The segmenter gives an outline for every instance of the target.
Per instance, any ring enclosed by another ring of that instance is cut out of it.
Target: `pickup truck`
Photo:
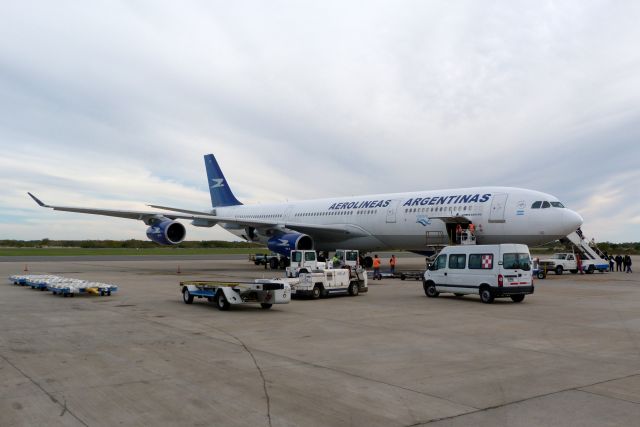
[[[276,253],[272,252],[268,254],[262,253],[258,253],[249,255],[249,261],[254,263],[256,265],[266,265],[273,269],[284,268],[288,265],[287,258],[283,257]]]
[[[578,273],[575,253],[556,253],[549,258],[540,260],[539,263],[540,269],[547,272],[554,271],[556,275],[561,275],[565,271],[569,271],[574,274]],[[589,274],[593,273],[596,269],[602,271],[599,265],[598,266],[594,260],[582,258],[582,267],[583,271]]]

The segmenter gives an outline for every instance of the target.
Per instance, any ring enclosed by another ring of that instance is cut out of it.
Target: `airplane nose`
[[[570,232],[577,230],[583,223],[583,218],[576,212],[568,209],[567,208],[563,214],[563,226]]]

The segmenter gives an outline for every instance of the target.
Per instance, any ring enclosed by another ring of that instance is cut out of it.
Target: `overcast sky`
[[[144,239],[146,226],[137,221],[60,212],[39,208],[25,193],[31,190],[49,204],[144,210],[146,203],[201,209],[210,207],[202,155],[214,152],[236,196],[245,203],[262,203],[322,197],[488,185],[518,186],[551,193],[585,217],[584,232],[600,241],[640,241],[640,2],[568,1],[232,1],[37,1],[3,2],[0,30],[0,239]],[[225,230],[188,227],[187,239],[233,239]]]

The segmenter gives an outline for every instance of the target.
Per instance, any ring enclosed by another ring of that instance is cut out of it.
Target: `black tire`
[[[188,288],[184,287],[183,290],[183,301],[187,304],[192,304],[194,299],[194,296],[190,294]]]
[[[479,292],[481,301],[484,303],[489,304],[493,302],[495,297],[494,296],[489,286],[485,286],[481,287]]]
[[[525,298],[525,294],[521,294],[517,295],[512,295],[511,298],[514,303],[518,303],[522,302]]]
[[[279,264],[278,259],[274,257],[274,258],[269,259],[269,267],[273,270],[279,269],[278,268]]]
[[[457,297],[462,297],[465,295],[461,293],[455,293],[453,294]]]
[[[230,310],[229,309],[231,304],[228,302],[223,292],[219,291],[217,295],[215,300],[217,308],[222,311]]]
[[[266,310],[271,309],[273,304],[267,303],[261,303],[261,308]]]
[[[428,282],[430,283],[424,283],[423,285],[424,291],[426,296],[430,298],[434,298],[439,296],[439,292],[438,292],[434,283],[432,282]]]
[[[406,278],[406,276],[403,272],[400,276],[400,278],[403,282]]]
[[[314,299],[319,299],[322,295],[322,286],[316,284],[313,289],[311,294],[311,298]]]
[[[368,256],[364,258],[364,262],[363,263],[364,267],[368,269],[372,267],[373,265],[373,261],[372,257]]]
[[[562,275],[563,273],[563,268],[560,264],[559,266],[556,266],[555,270],[555,274],[558,275]]]
[[[356,283],[351,283],[348,288],[348,291],[349,295],[353,296],[357,296],[359,293],[359,285]]]
[[[309,271],[305,268],[300,269],[296,274],[296,277],[300,276],[299,275],[304,273],[305,274],[309,273]]]
[[[254,261],[254,264],[257,265],[255,266],[260,265],[260,261]]]
[[[545,279],[546,277],[546,273],[545,275],[544,271],[539,271],[537,274],[537,278],[540,279]]]
[[[570,270],[571,274],[577,274],[578,272],[578,270],[576,269],[572,269]]]
[[[593,274],[595,270],[595,268],[593,264],[589,265],[589,266],[586,271],[587,274]]]

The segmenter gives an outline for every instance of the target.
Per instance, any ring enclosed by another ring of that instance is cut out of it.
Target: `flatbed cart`
[[[290,285],[280,280],[270,280],[258,279],[253,282],[205,281],[182,281],[179,285],[181,289],[183,300],[187,304],[192,304],[195,298],[206,298],[209,302],[213,302],[219,310],[226,311],[233,305],[237,305],[249,303],[259,303],[263,309],[270,309],[273,304],[286,304],[290,302],[291,298],[291,289]]]
[[[406,271],[397,272],[394,276],[399,277],[403,281],[407,279],[413,279],[417,281],[421,281],[423,279],[424,275],[424,270],[408,270]]]

